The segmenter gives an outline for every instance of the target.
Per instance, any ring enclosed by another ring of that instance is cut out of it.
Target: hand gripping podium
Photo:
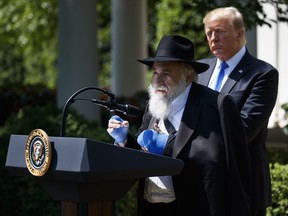
[[[47,172],[42,176],[36,176],[35,179],[47,192],[53,199],[64,202],[87,203],[97,201],[112,201],[122,198],[138,179],[151,176],[178,175],[181,171],[183,167],[183,161],[159,155],[146,153],[141,151],[121,147],[106,143],[85,138],[61,137],[48,137],[51,144],[52,152],[51,164]],[[6,168],[14,175],[23,176],[32,175],[27,168],[25,160],[25,148],[28,135],[15,135],[11,134],[6,162]]]

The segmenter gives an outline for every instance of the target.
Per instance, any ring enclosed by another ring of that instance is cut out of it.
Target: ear
[[[237,34],[237,37],[240,41],[245,35],[245,33],[243,28],[239,30]]]

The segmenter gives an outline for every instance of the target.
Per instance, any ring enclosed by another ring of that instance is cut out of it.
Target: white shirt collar
[[[229,67],[225,69],[225,73],[221,87],[223,86],[231,72],[233,71],[237,64],[238,64],[245,54],[246,50],[245,46],[243,46],[236,54],[226,61]],[[213,89],[215,89],[216,84],[220,68],[221,61],[218,58],[214,69],[214,70],[210,79],[209,84],[208,86]]]
[[[174,99],[169,108],[169,111],[168,118],[171,118],[185,106],[190,90],[192,84],[193,83],[189,84],[186,88],[178,97]]]
[[[236,54],[226,61],[226,62],[229,66],[228,70],[229,72],[229,74],[233,71],[237,64],[238,64],[245,54],[246,50],[245,46],[243,46]],[[220,67],[220,63],[221,63],[219,59],[217,59],[216,68]]]
[[[186,88],[171,104],[169,108],[168,115],[168,117],[167,117],[177,131],[178,131],[181,121],[184,110],[188,97],[192,84],[191,82]],[[162,131],[167,133],[166,129],[163,122],[163,119],[161,119],[158,124],[160,128]]]

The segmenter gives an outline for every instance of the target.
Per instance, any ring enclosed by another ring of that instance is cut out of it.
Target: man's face
[[[164,118],[168,116],[169,107],[173,100],[177,97],[186,89],[187,84],[187,78],[183,75],[181,65],[179,62],[155,62],[153,66],[153,71],[152,82],[148,89],[149,94],[150,98],[149,103],[149,110],[152,115],[156,118]]]
[[[152,86],[154,87],[157,94],[162,94],[163,96],[167,96],[171,94],[174,88],[179,82],[181,78],[182,71],[181,70],[181,66],[179,62],[154,62],[153,67]]]
[[[234,29],[231,20],[223,18],[219,18],[217,19],[213,19],[209,21],[205,24],[205,32],[211,52],[218,58],[222,61],[226,61],[230,58],[240,50],[242,46],[241,42],[244,36],[244,31],[243,29],[239,30]]]

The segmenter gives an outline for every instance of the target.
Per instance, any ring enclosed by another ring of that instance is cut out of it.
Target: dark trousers
[[[158,216],[162,215],[169,216],[176,216],[177,214],[177,208],[176,201],[174,201],[170,203],[150,203],[144,200],[143,216]]]

